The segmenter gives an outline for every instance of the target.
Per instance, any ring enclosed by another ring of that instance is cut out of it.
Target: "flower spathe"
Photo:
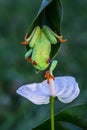
[[[60,101],[64,103],[69,103],[71,102],[79,95],[80,91],[79,86],[78,88],[78,83],[76,82],[74,77],[69,76],[65,76],[61,77],[55,77],[54,81],[52,78],[49,83],[48,85],[47,80],[42,81],[44,82],[39,83],[35,83],[24,85],[17,89],[17,93],[22,96],[29,100],[35,104],[39,105],[44,104],[48,104],[50,101],[50,96],[57,97],[59,100]]]

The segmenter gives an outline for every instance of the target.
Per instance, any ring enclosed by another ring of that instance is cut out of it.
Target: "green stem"
[[[54,97],[51,96],[50,99],[50,103],[51,107],[50,105],[51,109],[51,130],[55,130],[54,127]]]

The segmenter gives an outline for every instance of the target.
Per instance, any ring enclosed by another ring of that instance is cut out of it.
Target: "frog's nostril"
[[[36,66],[37,65],[36,61],[33,61],[32,64]]]

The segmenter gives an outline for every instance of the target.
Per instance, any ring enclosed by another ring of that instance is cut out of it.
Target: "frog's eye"
[[[37,65],[36,61],[33,61],[32,64],[36,66]]]
[[[48,58],[46,62],[48,65],[50,62],[50,58]]]

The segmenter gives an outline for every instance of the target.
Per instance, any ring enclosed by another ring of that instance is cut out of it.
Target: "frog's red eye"
[[[33,61],[32,64],[36,66],[37,65],[36,61]]]
[[[46,63],[50,63],[50,58],[48,58],[46,62]]]

